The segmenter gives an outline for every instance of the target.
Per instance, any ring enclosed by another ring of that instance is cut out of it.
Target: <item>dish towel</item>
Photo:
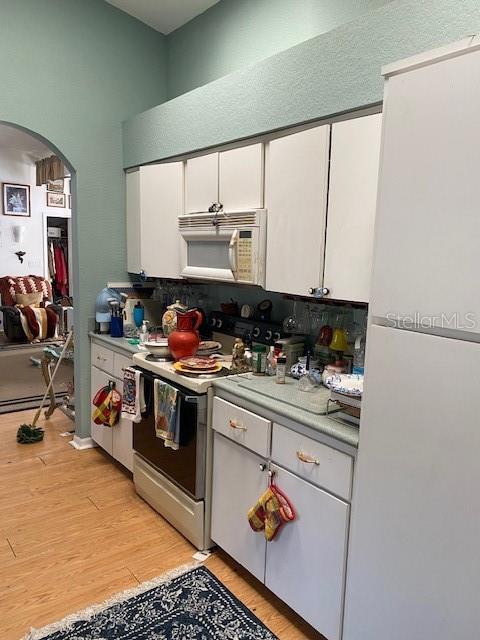
[[[180,431],[178,404],[178,397],[179,393],[177,389],[169,384],[158,379],[154,379],[154,412],[156,436],[164,440],[164,446],[177,450],[179,449]]]
[[[121,417],[136,423],[140,422],[142,413],[146,408],[144,393],[144,380],[140,371],[130,367],[124,368],[123,387],[122,410]]]

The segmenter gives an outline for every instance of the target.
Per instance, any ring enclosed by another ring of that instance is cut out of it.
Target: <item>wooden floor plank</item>
[[[0,640],[18,640],[31,626],[39,627],[58,620],[70,613],[99,602],[125,589],[192,561],[193,546],[157,514],[136,494],[129,474],[98,448],[79,452],[68,445],[69,438],[60,437],[60,433],[71,429],[72,423],[57,411],[49,421],[39,420],[46,432],[44,442],[28,445],[18,445],[14,437],[20,423],[32,421],[31,411],[0,416],[0,608]],[[245,603],[282,640],[321,640],[321,636],[302,621],[256,580],[223,553],[214,553],[206,564],[241,601]]]

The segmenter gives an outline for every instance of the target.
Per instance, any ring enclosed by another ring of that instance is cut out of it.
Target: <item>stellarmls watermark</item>
[[[456,313],[444,313],[437,315],[426,315],[419,312],[416,312],[410,315],[403,315],[396,313],[387,313],[385,317],[387,321],[387,326],[394,328],[408,329],[412,330],[419,329],[430,329],[439,328],[455,330],[472,331],[478,327],[477,317],[473,312],[464,314]]]

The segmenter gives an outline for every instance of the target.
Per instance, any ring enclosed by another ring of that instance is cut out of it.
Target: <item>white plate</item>
[[[345,395],[356,397],[361,397],[363,392],[363,384],[364,376],[356,374],[333,374],[326,379],[324,384],[333,391]]]

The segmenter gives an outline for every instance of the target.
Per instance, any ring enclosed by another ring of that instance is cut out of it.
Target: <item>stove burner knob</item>
[[[216,319],[214,318],[210,318],[209,323],[212,328],[215,328],[216,324]]]
[[[276,331],[275,333],[274,331],[274,339],[275,341],[279,341],[281,339],[281,335],[280,332]]]
[[[218,320],[217,318],[216,326],[218,329],[222,328],[223,324],[223,320],[219,318]]]
[[[252,334],[254,338],[258,338],[260,335],[261,331],[260,327],[256,326],[258,327],[254,327]]]
[[[271,341],[273,336],[273,334],[272,330],[268,329],[265,334],[265,338],[267,341]]]

